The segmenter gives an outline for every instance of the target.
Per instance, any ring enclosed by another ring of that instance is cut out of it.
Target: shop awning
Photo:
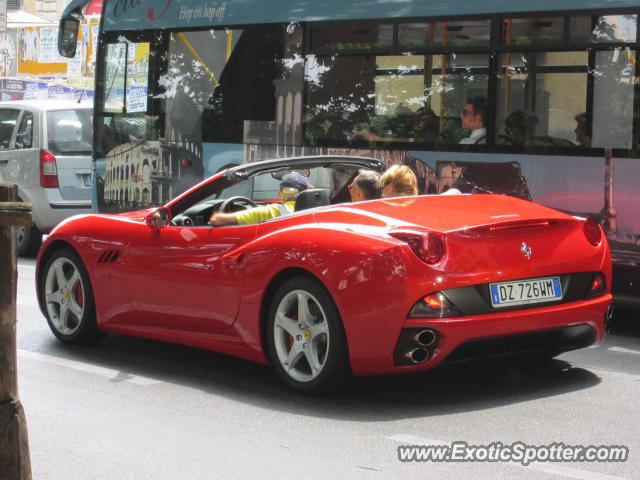
[[[20,9],[15,10],[7,10],[7,28],[9,29],[30,26],[57,26],[57,21],[52,20],[43,16],[30,13]]]

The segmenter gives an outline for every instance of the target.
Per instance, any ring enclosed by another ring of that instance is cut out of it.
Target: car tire
[[[40,299],[50,328],[56,337],[64,343],[73,344],[88,344],[93,343],[106,335],[97,328],[95,306],[93,293],[88,274],[78,254],[69,248],[63,248],[54,252],[47,260],[43,269],[43,273],[39,281]]]
[[[297,391],[316,394],[329,392],[342,385],[349,375],[348,349],[342,322],[336,306],[326,289],[316,280],[303,276],[299,276],[290,279],[281,285],[270,304],[266,331],[267,337],[267,347],[269,358],[282,381]]]
[[[31,256],[35,254],[39,248],[41,243],[41,234],[35,226],[29,227],[15,227],[16,243],[16,254],[19,256]]]

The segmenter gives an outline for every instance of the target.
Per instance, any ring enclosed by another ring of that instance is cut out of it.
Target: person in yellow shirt
[[[307,177],[298,172],[291,172],[284,174],[281,180],[279,190],[279,198],[282,203],[265,205],[242,211],[233,213],[214,213],[211,217],[209,223],[214,226],[233,225],[246,225],[258,223],[275,218],[282,215],[286,215],[294,211],[295,201],[300,192],[311,187]]]

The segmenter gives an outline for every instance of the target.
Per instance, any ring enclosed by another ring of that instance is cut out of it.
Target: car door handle
[[[4,165],[8,164],[8,159],[4,159],[6,160],[0,160],[0,165]]]

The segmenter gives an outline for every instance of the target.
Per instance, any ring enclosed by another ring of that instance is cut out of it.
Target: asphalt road
[[[19,388],[27,419],[34,480],[146,479],[385,479],[541,479],[562,478],[595,480],[640,478],[640,367],[640,312],[629,311],[615,321],[613,333],[599,346],[565,354],[545,365],[533,366],[515,362],[455,366],[416,376],[380,377],[354,380],[351,389],[326,398],[310,398],[290,392],[279,384],[270,368],[210,352],[112,334],[96,347],[68,347],[54,339],[36,305],[33,259],[19,259],[18,340]],[[584,462],[478,463],[399,462],[398,446],[447,444],[462,440],[472,445],[509,444],[519,441],[529,445],[622,445],[630,448],[627,462],[589,463]]]

